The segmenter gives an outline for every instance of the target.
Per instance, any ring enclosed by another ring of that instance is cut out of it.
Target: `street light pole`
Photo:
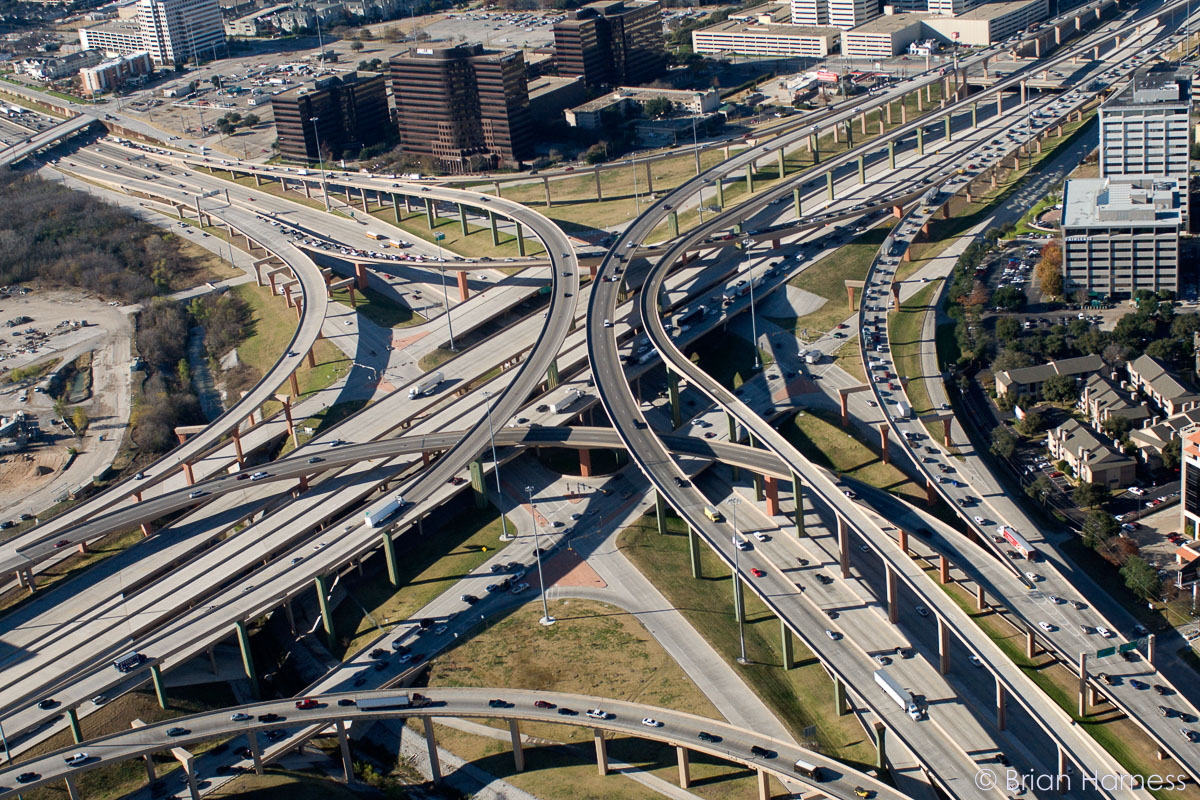
[[[318,152],[322,192],[326,213],[331,211],[325,173],[323,163],[323,155],[321,151],[319,137],[319,131],[317,125],[319,117],[311,117],[309,121],[313,123],[313,128],[315,141]]]
[[[447,289],[441,242],[445,235],[444,233],[435,233],[435,239],[438,249],[438,260],[441,273],[444,303],[449,340],[449,348],[452,352],[456,350],[453,334],[450,308],[448,300],[448,293]]]
[[[511,538],[508,531],[502,503],[503,498],[499,473],[500,465],[496,453],[496,449],[494,441],[494,431],[491,417],[490,392],[484,391],[487,414],[488,425],[497,491],[497,502],[501,517],[502,527],[501,541],[509,541]]]
[[[740,596],[741,588],[739,582],[741,581],[740,560],[740,547],[738,547],[739,536],[736,523],[737,508],[740,503],[740,498],[732,497],[727,500],[727,504],[732,507],[732,523],[734,534],[735,559],[734,572],[734,589]],[[741,613],[737,615],[738,621],[740,648],[740,655],[737,660],[740,664],[748,663],[746,652],[744,629],[744,603],[739,603]]]
[[[750,289],[750,312],[751,316],[754,358],[754,366],[757,371],[761,366],[758,345],[755,310],[753,266],[749,271],[748,277]],[[746,239],[742,241],[746,249],[748,257],[749,248],[754,241]]]
[[[544,615],[538,622],[544,626],[554,625],[555,619],[549,615],[545,591],[541,554],[540,541],[538,534],[538,524],[536,508],[534,504],[533,494],[534,486],[525,486],[530,501],[535,543],[535,550],[539,579],[539,585]]]

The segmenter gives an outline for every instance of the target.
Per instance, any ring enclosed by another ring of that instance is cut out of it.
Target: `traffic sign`
[[[1117,647],[1117,651],[1121,653],[1132,651],[1137,649],[1139,645],[1143,640],[1135,640],[1122,644]]]
[[[1095,656],[1097,658],[1102,658],[1110,656],[1115,655],[1117,651],[1115,647],[1111,647],[1107,648],[1104,648],[1096,651]]]
[[[445,238],[445,234],[440,232],[436,232],[434,237],[435,241],[441,242]]]

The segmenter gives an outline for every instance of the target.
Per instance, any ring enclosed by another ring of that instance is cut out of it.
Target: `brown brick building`
[[[663,73],[667,62],[660,5],[655,0],[599,0],[568,13],[568,18],[557,23],[554,28],[558,75],[566,77],[582,76],[589,88],[595,89],[603,86],[636,85],[653,80]]]
[[[500,53],[486,50],[479,43],[444,47],[418,47],[390,59],[392,91],[403,151],[433,157],[438,167],[452,171],[468,171],[516,163],[529,155],[532,145],[532,130],[524,58],[521,52]]]
[[[328,77],[280,94],[271,99],[280,152],[285,158],[312,163],[318,161],[318,143],[326,157],[340,158],[344,155],[356,155],[359,149],[387,139],[390,132],[385,79],[382,74],[363,74],[350,73],[341,77]]]

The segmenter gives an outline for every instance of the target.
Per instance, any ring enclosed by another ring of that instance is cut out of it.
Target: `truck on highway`
[[[567,392],[566,396],[562,399],[557,401],[550,406],[553,413],[562,413],[568,410],[574,405],[576,401],[584,396],[583,390],[573,389]]]
[[[692,322],[702,319],[708,309],[705,305],[699,305],[677,316],[674,322],[682,328],[684,325],[688,325]]]
[[[396,695],[384,697],[374,697],[358,699],[356,704],[359,711],[385,710],[428,707],[432,701],[427,697],[419,693],[401,693]]]
[[[439,371],[428,375],[423,378],[414,386],[409,389],[408,396],[410,400],[425,396],[432,393],[440,384],[444,379],[443,373]]]
[[[910,692],[902,687],[897,681],[884,670],[878,670],[873,673],[875,681],[899,706],[903,710],[915,721],[922,719],[923,713],[920,707],[913,698]]]
[[[823,353],[819,350],[814,349],[806,352],[804,356],[805,363],[811,365],[820,363]]]
[[[377,509],[367,509],[364,513],[364,519],[367,526],[373,528],[379,528],[385,523],[385,521],[408,504],[401,495],[397,494],[383,506]]]
[[[123,673],[131,672],[147,660],[146,656],[139,652],[135,651],[121,657],[113,662],[113,666],[119,671]]]
[[[897,404],[897,409],[895,415],[897,418],[906,419],[911,415],[911,408],[907,402],[903,401],[899,401]]]

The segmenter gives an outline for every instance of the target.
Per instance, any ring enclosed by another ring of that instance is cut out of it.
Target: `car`
[[[353,706],[357,706],[356,700],[349,698],[341,698],[337,701],[337,705],[342,707]]]
[[[312,464],[324,462],[322,461],[325,460],[317,456],[313,456],[308,459],[308,463]]]
[[[556,706],[556,704],[543,700],[538,700],[534,702],[534,707],[542,709],[554,709]]]
[[[521,582],[516,585],[511,589],[511,593],[515,594],[519,594],[528,589],[530,585],[526,582]]]
[[[860,786],[856,786],[854,790],[855,795],[860,798],[870,798],[874,795],[873,791]]]
[[[295,703],[295,707],[300,710],[305,710],[315,708],[319,705],[318,701],[312,698],[305,698]]]
[[[171,737],[177,737],[185,735],[190,732],[188,730],[182,727],[170,727],[165,732],[166,736]]]
[[[56,549],[68,546],[72,543],[67,539],[61,539],[56,542],[54,546]]]
[[[1178,712],[1174,709],[1161,705],[1157,707],[1162,717],[1167,718],[1175,716]]]
[[[918,615],[924,617],[928,617],[930,612],[927,608],[922,605],[917,605],[914,609]]]
[[[509,708],[513,705],[507,701],[502,699],[491,699],[488,703],[489,707],[494,708]]]
[[[231,715],[230,720],[234,722],[238,722],[249,721],[253,719],[253,715],[243,712],[237,712]]]
[[[189,493],[189,499],[195,499],[204,496],[205,492],[202,490],[196,490]]]
[[[37,708],[44,710],[51,709],[59,705],[58,701],[51,698],[45,698],[37,703]]]
[[[476,596],[471,594],[465,594],[460,596],[460,600],[470,605],[476,604],[480,599]]]
[[[268,723],[284,720],[281,716],[272,712],[267,713],[261,714],[256,718],[261,722]]]
[[[824,630],[830,640],[836,641],[842,638],[842,633],[838,632],[828,629]]]
[[[106,695],[102,694],[98,694],[91,699],[92,703],[97,706],[107,703],[109,699]],[[0,750],[3,750],[2,746],[0,746]]]
[[[750,750],[752,755],[766,759],[770,759],[774,758],[776,754],[772,751],[766,748],[757,745],[753,745]]]
[[[1045,621],[1040,621],[1037,626],[1043,630],[1043,631],[1049,633],[1055,631],[1056,627],[1050,623]]]
[[[144,472],[139,472],[135,474],[135,479],[140,480],[144,479],[146,477]]]
[[[595,719],[606,720],[610,718],[607,712],[599,708],[586,710],[586,716]]]
[[[1195,732],[1189,729],[1184,728],[1180,728],[1179,731],[1182,737],[1191,744],[1196,741],[1197,736]]]
[[[982,526],[986,525],[987,521],[983,517],[979,516],[974,516],[973,518],[976,524]]]
[[[968,657],[969,662],[976,667],[983,667],[983,663],[981,659],[973,654]]]
[[[570,708],[566,707],[559,707],[557,713],[564,716],[577,716],[578,712]]]
[[[1117,684],[1117,679],[1110,675],[1106,673],[1099,673],[1097,677],[1107,685],[1112,686]]]
[[[1113,633],[1105,627],[1101,626],[1097,626],[1096,630],[1102,637],[1107,638],[1113,638]]]
[[[23,784],[29,783],[40,778],[40,774],[33,772],[25,772],[20,774],[16,778],[16,783]]]
[[[608,328],[612,328],[613,326],[612,322],[608,319],[604,319],[603,322],[603,327]]]
[[[699,731],[697,735],[699,740],[706,742],[713,743],[721,741],[722,738],[705,731]]]
[[[1164,686],[1160,684],[1154,684],[1153,687],[1154,691],[1161,696],[1165,696],[1173,694],[1173,690],[1168,687]]]
[[[1055,595],[1050,595],[1048,598],[1052,604],[1063,604],[1063,599]]]
[[[656,728],[663,727],[663,723],[655,719],[647,717],[641,720],[641,724],[648,727]]]
[[[760,542],[766,542],[770,540],[770,536],[762,531],[758,531],[753,534],[754,538]]]
[[[765,577],[766,573],[762,570],[757,568],[751,568],[751,573],[754,577],[759,578]]]
[[[1035,583],[1041,581],[1041,576],[1031,572],[1025,572],[1025,577],[1031,582]]]
[[[89,760],[89,756],[87,752],[77,752],[70,756],[64,758],[64,762],[69,766],[78,766],[84,764]]]
[[[1132,687],[1139,690],[1144,690],[1149,688],[1149,684],[1139,680],[1135,679],[1131,679],[1129,682]]]
[[[843,494],[849,499],[856,499],[857,495],[853,490],[844,490]]]

